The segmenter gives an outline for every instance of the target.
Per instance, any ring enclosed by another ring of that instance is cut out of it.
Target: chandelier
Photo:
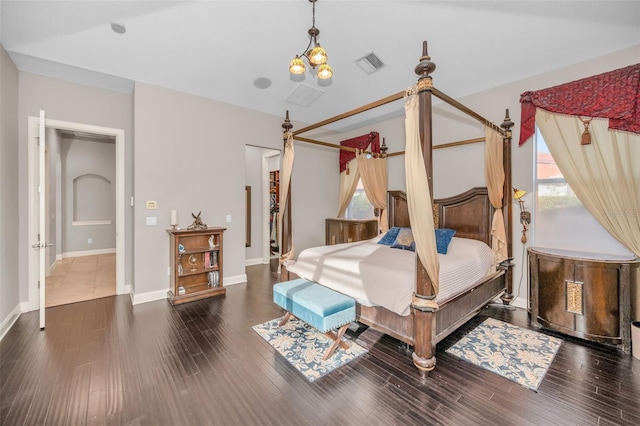
[[[308,31],[310,38],[309,44],[308,45],[302,54],[298,55],[291,61],[289,69],[291,74],[297,75],[305,73],[306,68],[303,59],[305,59],[314,70],[317,65],[317,77],[320,79],[330,79],[334,73],[331,68],[327,63],[327,56],[326,52],[317,41],[317,38],[320,32],[315,26],[315,4],[317,0],[308,0],[313,4],[312,19],[312,26]]]

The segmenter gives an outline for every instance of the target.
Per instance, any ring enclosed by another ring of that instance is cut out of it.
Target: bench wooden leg
[[[279,323],[278,326],[280,327],[284,325],[293,315],[289,312],[287,311],[285,316],[283,318]]]
[[[334,341],[333,345],[326,351],[323,360],[327,360],[332,354],[338,346],[339,346],[346,350],[350,347],[346,342],[342,341],[342,337],[348,328],[349,324],[345,324],[338,330],[337,335],[330,331],[324,334]]]

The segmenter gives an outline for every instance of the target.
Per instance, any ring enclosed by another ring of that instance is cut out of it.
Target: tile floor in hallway
[[[116,282],[115,278],[116,260],[115,253],[108,254],[66,258],[56,261],[56,266],[50,275],[46,277],[45,306],[49,307],[109,296],[116,295]]]

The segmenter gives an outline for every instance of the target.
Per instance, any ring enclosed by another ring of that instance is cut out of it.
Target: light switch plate
[[[149,226],[153,226],[157,225],[157,218],[155,217],[146,217],[146,225]]]
[[[146,209],[156,209],[157,207],[157,202],[153,200],[147,200],[146,203]]]

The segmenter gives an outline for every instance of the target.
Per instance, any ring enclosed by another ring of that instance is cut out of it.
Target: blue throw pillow
[[[391,246],[391,248],[396,248],[406,250],[415,251],[415,244],[412,232],[410,228],[401,228],[395,240]]]
[[[448,247],[452,239],[456,232],[455,230],[443,228],[436,228],[435,231],[436,242],[437,252],[441,254],[447,254]]]
[[[392,227],[392,228],[388,230],[385,234],[378,242],[378,244],[382,244],[384,245],[391,246],[394,242],[401,228],[399,227]]]

